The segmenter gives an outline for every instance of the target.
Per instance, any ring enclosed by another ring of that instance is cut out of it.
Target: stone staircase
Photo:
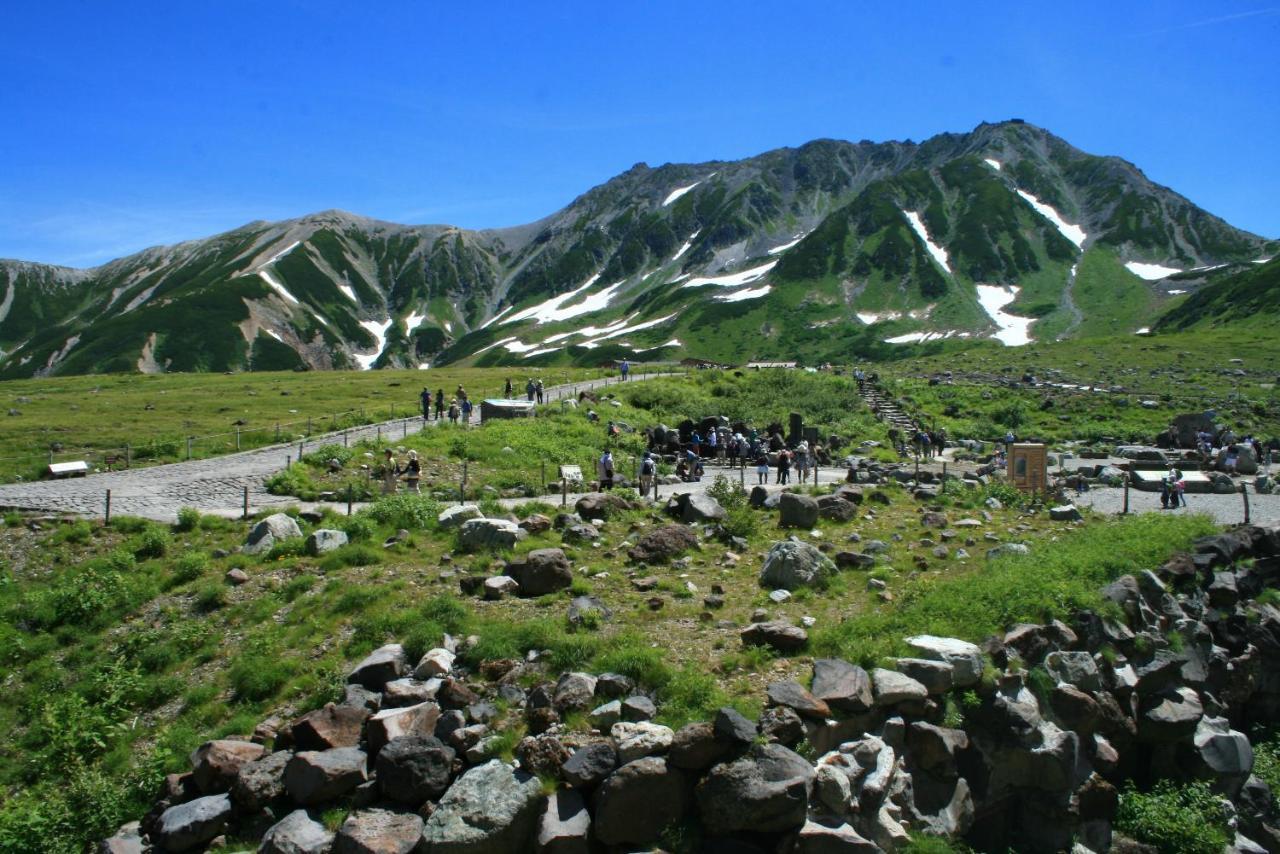
[[[878,418],[889,426],[897,428],[902,434],[905,441],[919,428],[916,422],[904,412],[898,402],[889,396],[882,389],[869,382],[862,384],[860,394],[865,403],[876,414]]]

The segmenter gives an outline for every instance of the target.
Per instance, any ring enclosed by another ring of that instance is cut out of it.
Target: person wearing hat
[[[387,448],[384,453],[384,458],[381,470],[382,480],[382,494],[387,495],[394,495],[398,490],[398,477],[400,469],[392,449]]]
[[[640,466],[640,496],[646,496],[651,492],[656,472],[656,465],[651,452],[646,451]]]
[[[403,470],[405,475],[406,487],[409,491],[415,494],[420,494],[420,489],[419,485],[421,476],[421,471],[417,453],[414,449],[408,452],[408,460]]]

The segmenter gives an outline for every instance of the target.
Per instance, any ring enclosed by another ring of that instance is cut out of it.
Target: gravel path
[[[1137,513],[1152,512],[1207,513],[1223,525],[1238,524],[1244,522],[1244,504],[1241,494],[1187,494],[1187,508],[1170,511],[1162,510],[1158,493],[1130,490],[1130,511]],[[1117,515],[1123,511],[1123,488],[1094,488],[1083,495],[1074,497],[1074,503],[1078,506],[1089,506],[1099,512]],[[1250,492],[1248,496],[1250,508],[1250,521],[1255,524],[1270,526],[1280,526],[1280,495],[1262,495]]]
[[[263,509],[301,504],[295,497],[270,495],[263,487],[264,478],[284,468],[290,456],[296,462],[299,453],[345,440],[351,443],[380,436],[400,437],[425,426],[419,417],[411,417],[315,436],[302,443],[281,444],[212,458],[122,471],[91,474],[84,477],[0,485],[0,508],[75,514],[90,517],[103,517],[109,489],[112,514],[128,514],[168,522],[176,521],[177,510],[188,505],[206,513],[233,516],[241,514],[247,488],[250,513]],[[616,377],[548,387],[544,398],[550,402],[620,382]],[[472,423],[479,423],[479,405],[473,411]],[[644,381],[633,377],[632,382]]]

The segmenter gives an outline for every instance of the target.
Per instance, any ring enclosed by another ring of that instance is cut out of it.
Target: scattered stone
[[[366,708],[347,705],[335,705],[331,703],[294,721],[290,727],[294,749],[318,751],[339,747],[353,747],[358,746],[366,721],[370,716],[370,711]]]
[[[648,756],[665,753],[672,744],[674,733],[670,728],[649,722],[620,722],[611,727],[610,734],[616,745],[619,762],[623,764]]]
[[[627,698],[622,704],[622,715],[624,720],[633,722],[648,721],[657,715],[657,708],[653,701],[644,695],[635,695]]]
[[[567,617],[569,623],[576,626],[590,620],[605,622],[612,620],[613,612],[601,600],[592,596],[578,596],[573,599],[569,605]]]
[[[808,634],[803,628],[779,622],[752,623],[739,634],[745,646],[768,646],[785,653],[798,651],[806,646],[808,639]]]
[[[316,556],[330,552],[348,544],[349,540],[348,535],[342,531],[331,529],[317,529],[307,536],[304,547],[307,554]]]
[[[926,699],[928,695],[927,689],[918,681],[898,672],[876,667],[871,673],[875,705],[881,707],[891,706],[901,702]]]
[[[465,521],[459,530],[459,543],[464,551],[499,550],[512,548],[529,534],[511,520],[478,518]]]
[[[434,702],[424,702],[417,705],[401,708],[383,710],[370,717],[366,723],[366,745],[371,756],[376,756],[386,744],[398,738],[409,736],[428,736],[434,733],[437,722],[440,718],[440,707]]]
[[[1083,517],[1079,510],[1072,504],[1067,504],[1049,508],[1049,518],[1053,521],[1081,521]]]
[[[442,529],[459,528],[467,521],[483,518],[483,513],[476,504],[465,503],[444,509],[437,517],[438,526]]]
[[[323,803],[350,792],[367,780],[367,754],[355,746],[321,751],[303,751],[295,754],[285,767],[284,776],[285,789],[295,802],[303,806]]]
[[[767,698],[770,706],[784,706],[792,709],[802,716],[821,721],[831,716],[831,710],[827,703],[819,699],[798,683],[790,680],[771,683],[767,689]]]
[[[456,658],[456,654],[446,648],[438,647],[427,651],[419,661],[413,672],[413,678],[423,680],[447,675],[453,668]]]
[[[241,766],[231,790],[233,802],[239,807],[250,813],[257,812],[284,793],[283,775],[285,766],[292,757],[292,753],[285,750],[279,750],[259,759]]]
[[[602,782],[595,796],[595,834],[601,843],[612,846],[643,844],[655,841],[666,827],[679,821],[683,816],[686,805],[686,782],[682,772],[660,757],[643,757],[623,765]]]
[[[505,573],[517,582],[521,596],[539,596],[559,591],[570,586],[573,580],[572,568],[568,559],[562,550],[558,548],[535,549],[521,557],[507,562]]]
[[[192,752],[190,759],[193,770],[192,779],[197,789],[204,794],[214,794],[228,791],[234,782],[241,767],[266,755],[267,751],[262,745],[247,741],[223,739],[206,742]]]
[[[380,809],[356,810],[348,815],[336,835],[333,846],[333,854],[410,854],[420,845],[424,823],[418,814],[396,812]]]
[[[286,514],[277,512],[256,524],[251,530],[241,551],[247,554],[255,555],[267,552],[275,545],[288,539],[301,538],[303,533],[294,519]]]
[[[348,674],[347,682],[358,684],[372,691],[383,691],[387,682],[400,678],[408,672],[409,662],[403,646],[399,644],[389,644],[375,650],[364,659]]]
[[[515,579],[506,575],[487,578],[483,583],[484,598],[491,601],[503,599],[518,592],[521,588]]]
[[[617,767],[617,754],[611,742],[601,740],[591,742],[575,751],[561,766],[561,776],[568,784],[581,788],[589,788],[597,784],[610,774]]]
[[[722,707],[716,713],[713,724],[714,737],[722,741],[739,744],[749,744],[754,741],[758,733],[756,724],[731,707]]]
[[[433,736],[412,735],[393,739],[378,752],[375,764],[377,781],[384,797],[415,806],[439,798],[448,788],[456,752]]]
[[[815,547],[807,543],[789,540],[773,544],[767,554],[759,579],[762,586],[792,590],[804,587],[821,587],[836,570],[834,563]]]
[[[715,766],[697,786],[696,795],[701,817],[706,830],[713,835],[736,833],[771,833],[800,828],[805,822],[809,796],[816,773],[811,764],[787,748],[777,744],[753,746],[746,755],[734,761]]]
[[[312,819],[305,809],[297,809],[269,828],[263,837],[258,850],[260,854],[330,854],[334,839],[334,833],[327,830],[323,824]]]
[[[816,659],[813,665],[812,694],[836,710],[852,713],[866,712],[873,706],[874,700],[870,680],[864,669],[839,659]]]
[[[250,576],[242,569],[237,567],[229,570],[224,577],[227,583],[233,586],[241,586],[249,582]]]
[[[967,687],[977,683],[981,678],[984,665],[981,649],[974,644],[962,640],[925,635],[906,638],[906,643],[921,652],[922,657],[941,661],[951,665],[953,672],[953,684],[957,687]]]
[[[819,506],[816,500],[810,496],[787,492],[780,494],[778,505],[780,513],[779,523],[780,527],[812,528],[816,525],[819,517]]]
[[[685,525],[672,524],[658,527],[644,534],[628,552],[629,557],[634,561],[641,563],[659,563],[667,561],[691,549],[697,548],[698,542],[697,537],[693,530]]]
[[[200,797],[188,802],[167,808],[160,816],[157,827],[152,835],[154,842],[168,851],[181,852],[201,847],[223,833],[232,812],[230,797],[226,794]]]
[[[581,793],[571,789],[556,791],[549,796],[538,823],[536,844],[539,854],[587,854],[591,849],[591,817]]]
[[[434,854],[493,854],[525,850],[531,839],[545,798],[538,778],[522,771],[517,771],[495,759],[469,770],[454,782],[424,825],[421,845]]]

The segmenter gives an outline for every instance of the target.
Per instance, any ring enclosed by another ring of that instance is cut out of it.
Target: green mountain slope
[[[1157,322],[1155,327],[1158,332],[1220,326],[1233,323],[1274,325],[1280,315],[1280,256],[1268,262],[1235,272],[1202,288],[1165,313]]]

